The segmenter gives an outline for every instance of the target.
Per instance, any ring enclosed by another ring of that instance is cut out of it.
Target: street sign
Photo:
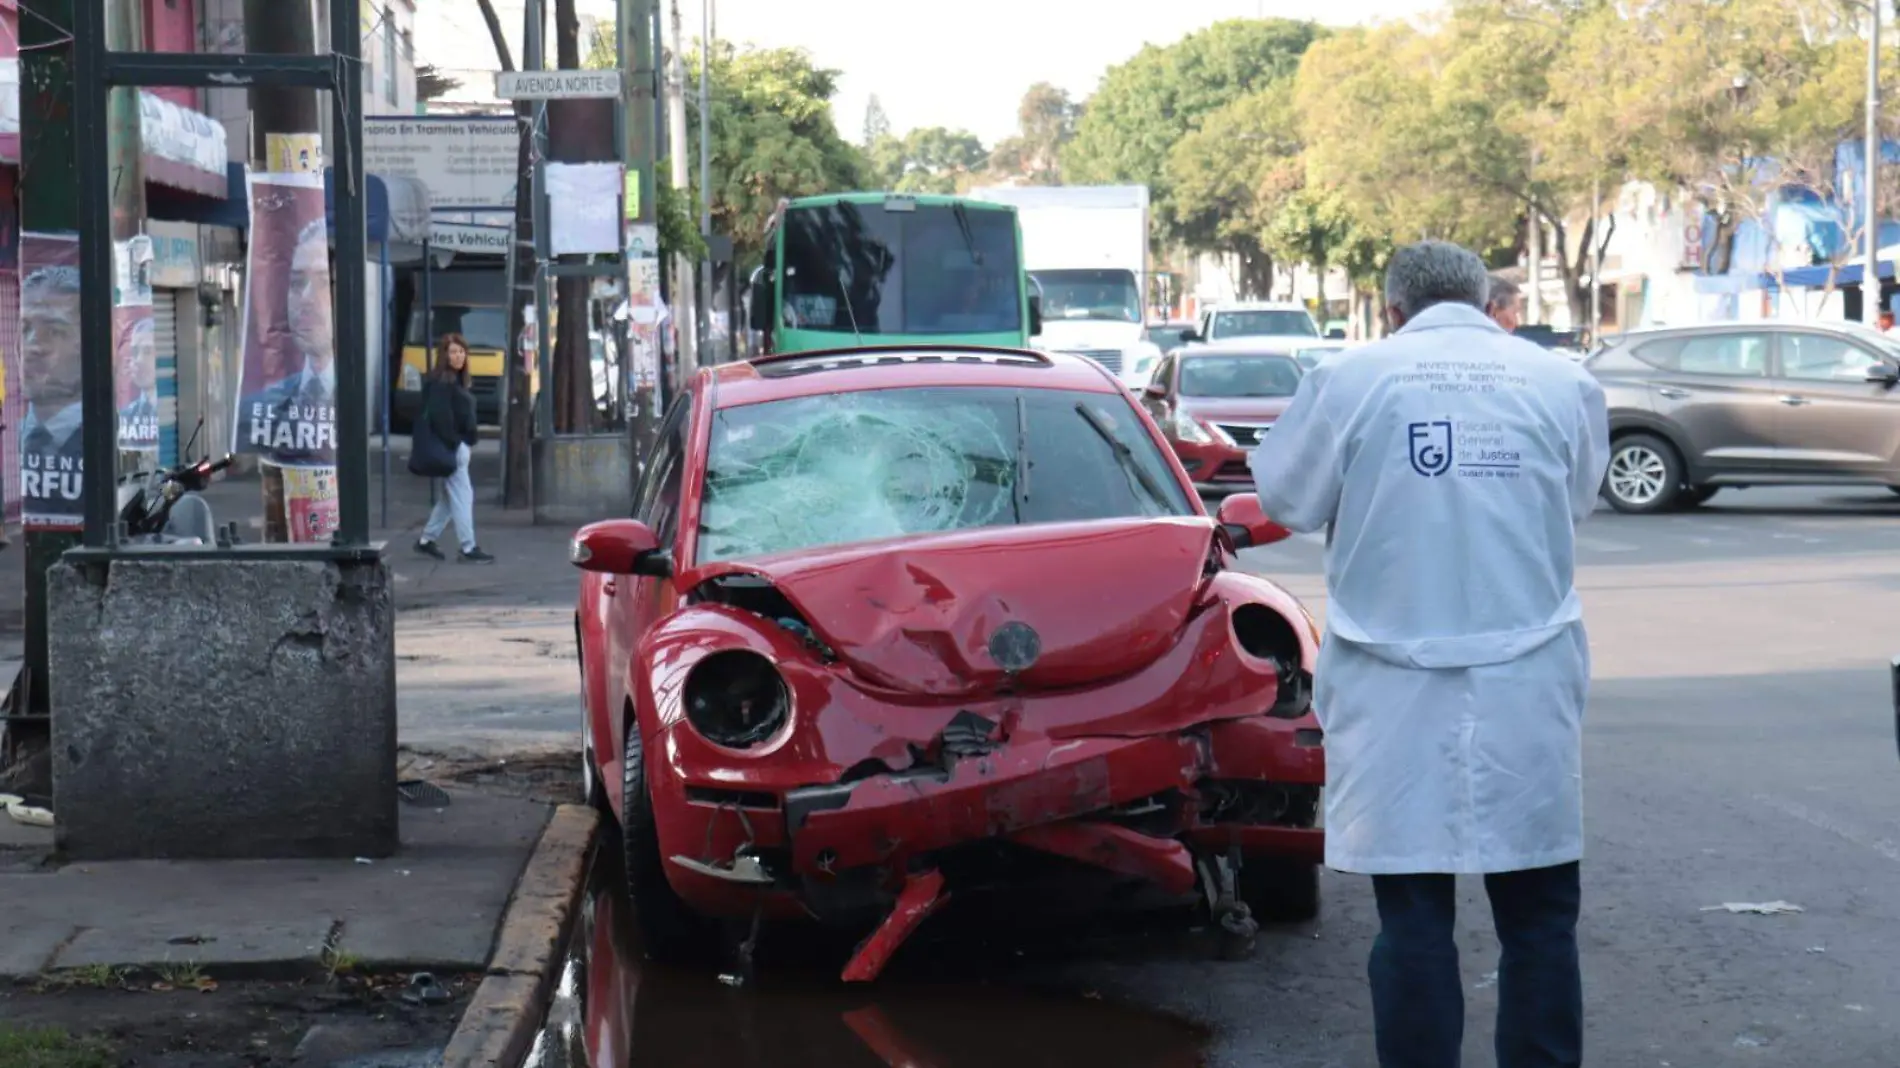
[[[496,96],[510,100],[527,100],[613,98],[621,94],[620,71],[610,70],[501,71],[496,74]]]
[[[512,242],[512,228],[440,222],[436,221],[431,226],[431,243],[434,247],[459,252],[506,255]]]

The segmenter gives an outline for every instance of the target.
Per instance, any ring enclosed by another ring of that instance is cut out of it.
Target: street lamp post
[[[1865,257],[1863,267],[1863,322],[1871,327],[1876,324],[1880,310],[1882,286],[1879,274],[1878,255],[1880,223],[1876,191],[1882,148],[1878,131],[1879,99],[1879,52],[1881,37],[1881,5],[1887,0],[1869,0],[1870,23],[1867,70],[1865,143],[1861,206],[1865,236]]]

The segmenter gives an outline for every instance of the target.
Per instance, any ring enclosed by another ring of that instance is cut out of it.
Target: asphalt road
[[[1589,1064],[1598,1068],[1776,1066],[1859,1068],[1896,1063],[1900,1041],[1900,783],[1886,665],[1900,646],[1900,498],[1887,493],[1727,491],[1697,512],[1639,519],[1599,511],[1581,537],[1581,575],[1596,676],[1586,732],[1587,825],[1585,955]],[[830,980],[836,960],[773,959],[757,989],[726,991],[707,976],[645,972],[631,1018],[680,1022],[635,1033],[629,1054],[607,1054],[595,1068],[621,1068],[732,1031],[728,1064],[762,1068],[820,1062],[835,1066],[892,1064],[891,1042],[941,1066],[1085,1063],[1143,1068],[1197,1063],[1285,1068],[1374,1065],[1364,967],[1375,925],[1368,881],[1328,872],[1324,916],[1315,924],[1264,931],[1254,960],[1219,963],[1206,940],[1168,919],[1068,935],[934,919],[875,988],[844,990]],[[1480,883],[1467,882],[1460,922],[1468,1012],[1466,1065],[1489,1068],[1496,960]],[[1301,537],[1247,554],[1250,566],[1276,577],[1323,612],[1322,540]],[[1711,906],[1781,901],[1801,907],[1794,915],[1733,914]],[[882,1038],[867,1037],[863,1012],[883,1011]],[[1178,1029],[1150,1012],[1192,1021]]]
[[[1600,509],[1580,534],[1580,577],[1593,656],[1593,689],[1586,724],[1587,845],[1583,937],[1588,1018],[1587,1063],[1598,1066],[1794,1065],[1841,1068],[1894,1064],[1900,1052],[1900,898],[1900,774],[1886,665],[1900,650],[1900,497],[1883,492],[1725,491],[1695,513],[1631,518]],[[1373,1065],[1363,964],[1376,926],[1366,879],[1328,873],[1324,918],[1310,929],[1274,932],[1251,963],[1228,966],[1188,959],[1114,965],[1086,981],[1136,1002],[1185,1012],[1213,1028],[1212,1063],[1307,1068]],[[1489,1066],[1496,958],[1480,884],[1468,881],[1460,922],[1467,990],[1467,1065]],[[1323,606],[1322,539],[1303,537],[1249,554],[1252,566],[1277,577],[1319,610]],[[1804,912],[1772,916],[1703,911],[1712,905],[1790,901]]]

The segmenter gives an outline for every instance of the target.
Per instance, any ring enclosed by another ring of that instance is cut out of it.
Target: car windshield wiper
[[[1098,413],[1088,407],[1086,402],[1077,402],[1075,409],[1084,420],[1111,448],[1125,474],[1131,477],[1154,501],[1166,505],[1167,496],[1150,472],[1143,468],[1136,459],[1131,448],[1117,437]]]
[[[1029,466],[1027,414],[1026,399],[1020,394],[1016,397],[1017,417],[1017,448],[1015,480],[1012,493],[1012,501],[1016,525],[1022,525],[1029,496]]]
[[[966,209],[961,202],[954,202],[950,205],[973,264],[979,266],[983,265],[983,257],[977,246]]]

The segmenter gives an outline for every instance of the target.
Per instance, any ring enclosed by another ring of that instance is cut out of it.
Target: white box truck
[[[1023,238],[1024,263],[1041,301],[1042,331],[1031,343],[1048,350],[1081,354],[1097,361],[1133,389],[1143,389],[1163,353],[1145,338],[1145,308],[1148,285],[1149,191],[1145,186],[1073,186],[1053,187],[993,186],[971,190],[972,198],[1016,207]]]

